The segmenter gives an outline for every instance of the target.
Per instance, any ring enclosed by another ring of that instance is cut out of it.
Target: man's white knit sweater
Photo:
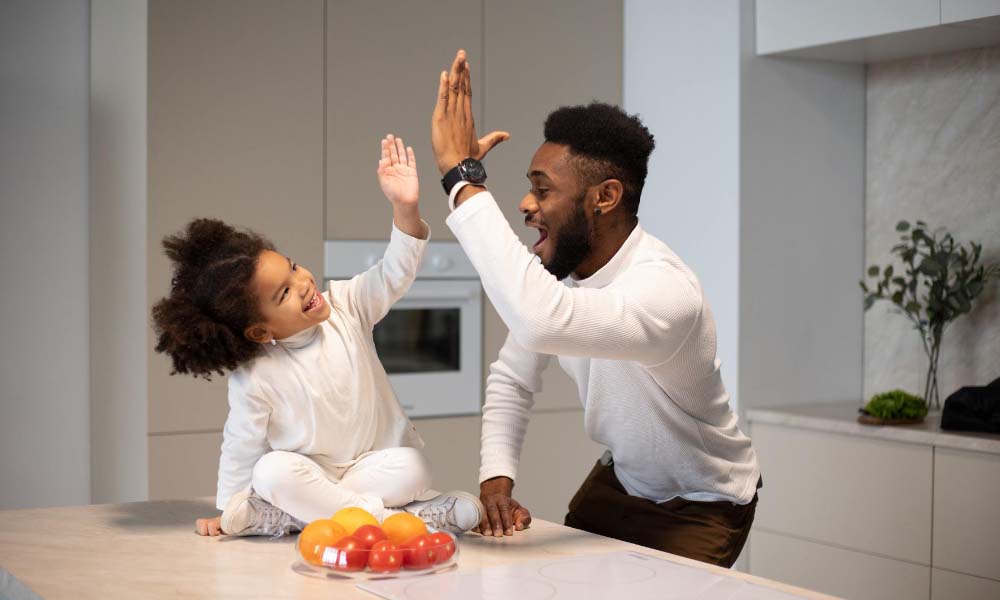
[[[501,475],[515,479],[534,394],[541,389],[540,376],[552,354],[577,385],[585,412],[585,428],[591,439],[611,449],[616,475],[629,494],[660,502],[679,496],[692,500],[727,500],[744,505],[752,499],[760,472],[750,439],[740,431],[719,372],[714,321],[695,274],[663,243],[636,226],[612,260],[587,279],[557,281],[518,239],[489,192],[481,192],[462,203],[446,221],[479,273],[484,288],[510,332],[497,361],[491,365],[483,414],[480,481]]]

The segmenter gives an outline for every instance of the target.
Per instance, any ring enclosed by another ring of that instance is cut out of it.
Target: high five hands
[[[444,174],[469,157],[480,160],[498,144],[510,138],[510,133],[503,131],[494,131],[481,138],[477,137],[472,107],[472,94],[470,68],[464,50],[458,50],[449,72],[442,71],[439,78],[438,95],[432,119],[432,148],[439,171]],[[507,477],[496,477],[480,483],[480,497],[487,511],[477,530],[485,536],[508,536],[529,526],[531,519],[529,511],[512,498],[513,481]]]
[[[496,145],[510,138],[510,134],[503,131],[494,131],[481,138],[477,138],[472,108],[472,94],[470,70],[464,50],[459,50],[449,71],[442,71],[440,75],[437,101],[432,118],[432,148],[438,168],[442,175],[446,173],[463,160],[470,157],[480,160]]]

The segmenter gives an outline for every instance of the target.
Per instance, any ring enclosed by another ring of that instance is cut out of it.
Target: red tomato
[[[438,532],[430,535],[429,538],[430,545],[436,552],[436,558],[437,562],[443,563],[450,559],[455,554],[456,548],[456,544],[454,538],[446,532]]]
[[[437,557],[437,553],[430,542],[430,537],[427,535],[421,535],[411,539],[402,545],[403,555],[403,564],[406,568],[416,570],[428,568],[436,562]]]
[[[377,542],[388,539],[386,535],[380,527],[373,525],[363,525],[356,530],[352,535],[362,542],[363,549],[371,549]]]
[[[361,541],[353,536],[346,536],[337,542],[331,547],[327,548],[323,556],[323,564],[338,570],[351,571],[357,571],[362,570],[366,567],[368,551],[363,548]]]
[[[368,565],[372,571],[383,573],[391,573],[399,571],[403,563],[403,551],[395,544],[387,540],[383,540],[375,543],[371,548],[368,559]]]

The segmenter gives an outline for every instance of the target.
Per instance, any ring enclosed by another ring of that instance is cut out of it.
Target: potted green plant
[[[875,281],[870,286],[862,280],[859,284],[865,295],[864,306],[866,311],[878,300],[889,301],[910,320],[918,333],[928,360],[923,397],[926,407],[939,408],[938,367],[942,338],[947,328],[955,319],[971,310],[973,302],[984,290],[989,281],[1000,275],[1000,265],[980,263],[982,246],[974,241],[965,245],[957,243],[951,234],[940,228],[931,230],[924,221],[917,221],[913,227],[906,221],[900,221],[895,228],[900,234],[900,243],[893,246],[892,251],[902,261],[902,269],[897,271],[891,263],[883,268],[873,265],[868,268],[867,276]]]
[[[928,411],[928,407],[923,399],[899,389],[874,395],[864,408],[860,409],[861,415],[857,418],[861,423],[879,425],[904,424],[918,423],[924,420]]]

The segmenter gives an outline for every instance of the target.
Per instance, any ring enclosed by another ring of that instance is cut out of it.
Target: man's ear
[[[621,204],[624,191],[621,181],[614,179],[607,179],[596,186],[597,196],[594,205],[594,213],[599,216],[607,214],[619,208]]]
[[[268,343],[274,338],[272,332],[261,324],[257,323],[249,325],[244,331],[244,336],[250,341],[263,344]]]

